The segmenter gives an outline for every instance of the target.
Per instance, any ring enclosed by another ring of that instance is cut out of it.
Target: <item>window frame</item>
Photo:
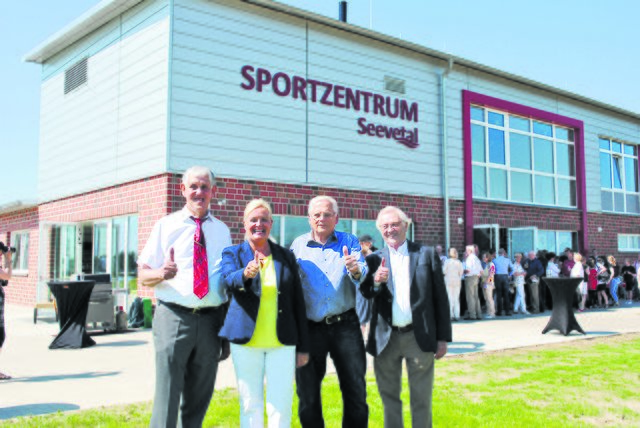
[[[617,234],[618,250],[620,252],[624,252],[635,253],[640,252],[640,234]],[[636,239],[638,243],[637,247],[628,246],[623,248],[620,244],[620,238],[625,238],[627,242],[627,246],[631,239]]]
[[[603,174],[602,168],[600,172],[601,211],[609,213],[618,213],[632,215],[640,215],[640,209],[636,212],[627,209],[628,196],[636,196],[640,201],[640,145],[630,143],[617,139],[601,135],[598,136],[599,162],[601,162],[603,154],[608,155],[609,165],[609,181],[612,187],[604,187],[602,182]],[[626,159],[631,159],[635,162],[636,174],[636,192],[627,190]],[[606,209],[602,202],[605,192],[611,195],[611,210]],[[616,188],[615,181],[614,163],[618,163],[619,167],[620,188]],[[622,195],[623,210],[616,210],[615,195],[617,194]],[[634,147],[635,155],[625,153],[625,147]],[[621,149],[619,153],[613,149],[614,143],[621,144]],[[608,149],[602,148],[602,141],[608,141]],[[613,161],[619,158],[619,163]]]
[[[12,274],[18,276],[27,276],[29,272],[29,253],[30,235],[30,231],[26,229],[20,230],[12,231],[10,245],[11,246],[16,248],[16,253],[12,257]],[[19,236],[26,236],[26,243],[22,237],[18,245],[15,243]],[[21,256],[26,255],[26,258]],[[18,266],[19,262],[21,266]]]

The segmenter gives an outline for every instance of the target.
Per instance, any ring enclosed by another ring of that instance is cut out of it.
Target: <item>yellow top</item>
[[[259,311],[257,316],[256,325],[252,338],[246,345],[251,347],[270,348],[278,347],[282,346],[277,337],[276,326],[278,307],[278,293],[275,266],[271,255],[261,261],[260,277],[261,279],[261,293]]]

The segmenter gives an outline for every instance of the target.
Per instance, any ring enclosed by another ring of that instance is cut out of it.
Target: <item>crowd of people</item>
[[[539,313],[551,308],[552,303],[550,294],[541,279],[563,277],[584,278],[576,290],[575,306],[580,312],[590,309],[604,309],[622,304],[632,304],[639,296],[637,274],[640,269],[640,253],[636,259],[626,258],[621,265],[613,255],[585,257],[569,248],[560,255],[545,250],[529,251],[526,255],[518,252],[511,259],[503,248],[499,249],[497,254],[491,250],[480,253],[477,245],[468,245],[461,261],[456,249],[451,247],[446,257],[441,246],[435,247],[441,259],[449,299],[451,320],[458,322],[461,318],[461,306],[466,309],[465,320],[479,320],[483,317],[491,320],[497,316],[511,316],[518,313],[527,315]]]

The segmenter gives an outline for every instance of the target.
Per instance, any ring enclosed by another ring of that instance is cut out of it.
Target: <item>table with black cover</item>
[[[58,309],[59,319],[60,331],[49,347],[49,349],[76,349],[88,347],[95,345],[95,341],[89,336],[86,330],[86,319],[89,306],[90,297],[96,281],[51,281],[47,283],[56,300]]]
[[[586,334],[577,321],[574,314],[573,307],[574,296],[578,285],[584,280],[581,278],[549,278],[543,277],[542,280],[548,287],[551,293],[553,306],[551,317],[547,325],[541,333],[544,334],[551,330],[556,329],[566,336],[572,331],[575,330],[583,334]]]

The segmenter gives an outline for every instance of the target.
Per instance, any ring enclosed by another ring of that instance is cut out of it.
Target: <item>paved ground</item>
[[[29,415],[38,415],[56,412],[131,403],[152,400],[154,380],[153,346],[151,332],[147,330],[139,330],[118,334],[105,334],[98,332],[92,335],[98,345],[80,350],[49,350],[48,346],[59,329],[51,313],[44,313],[35,326],[33,322],[33,310],[27,306],[6,305],[7,340],[0,356],[0,370],[15,377],[9,381],[0,381],[0,420]],[[527,317],[522,316],[479,321],[453,323],[454,341],[449,348],[449,355],[522,347],[640,331],[640,304],[631,306],[576,314],[577,319],[586,332],[586,336],[574,332],[566,337],[555,331],[542,335],[550,314]],[[235,387],[235,375],[229,358],[220,368],[216,388]]]

